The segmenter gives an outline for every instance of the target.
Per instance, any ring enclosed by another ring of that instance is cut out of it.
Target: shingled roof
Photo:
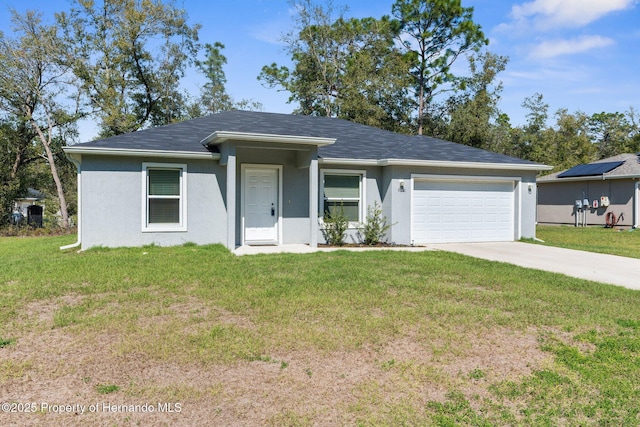
[[[587,165],[594,165],[612,163],[620,163],[620,165],[607,172],[601,174],[589,176],[560,177],[568,170],[561,171],[538,178],[537,181],[542,183],[547,182],[558,182],[572,180],[599,179],[597,180],[608,179],[632,178],[640,176],[640,155],[636,154],[625,153],[593,162]]]
[[[217,146],[207,147],[201,142],[214,132],[229,132],[324,138],[335,138],[336,142],[330,145],[319,147],[319,157],[327,159],[393,160],[462,162],[522,165],[529,168],[536,167],[536,163],[459,144],[425,136],[409,136],[339,119],[331,118],[244,111],[228,111],[178,123],[139,131],[85,143],[79,146],[86,147],[112,149],[149,150],[198,153],[217,152]]]

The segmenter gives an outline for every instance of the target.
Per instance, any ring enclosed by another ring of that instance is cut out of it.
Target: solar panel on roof
[[[558,175],[558,178],[574,177],[589,176],[600,175],[611,171],[618,167],[624,163],[624,161],[617,161],[615,162],[608,162],[594,163],[576,166]]]

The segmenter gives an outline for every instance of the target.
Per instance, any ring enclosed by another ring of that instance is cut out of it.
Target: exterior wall
[[[527,238],[531,239],[536,237],[536,208],[538,193],[536,182],[536,172],[529,172],[523,176],[522,186],[520,190],[522,218],[521,227],[521,238]]]
[[[306,146],[272,146],[268,149],[238,144],[234,149],[235,197],[227,197],[227,167],[217,161],[140,157],[83,155],[81,166],[81,180],[82,247],[105,246],[179,245],[184,243],[209,244],[240,245],[242,233],[242,211],[243,165],[277,165],[282,167],[282,222],[282,244],[313,243],[312,227],[317,220],[310,213],[310,167],[317,153],[317,148]],[[317,169],[317,179],[320,180],[324,169],[365,171],[365,211],[376,202],[381,205],[388,224],[393,224],[387,234],[388,241],[399,244],[411,244],[411,219],[412,177],[417,174],[436,175],[507,177],[519,179],[515,197],[515,237],[535,238],[535,215],[536,197],[535,172],[507,171],[395,166],[345,166],[320,163]],[[187,231],[157,232],[142,231],[143,190],[142,185],[142,163],[154,163],[187,164]],[[347,242],[358,242],[358,229],[349,228]],[[227,198],[233,204],[234,218],[228,218]],[[318,242],[323,243],[322,226],[318,220]],[[318,210],[322,209],[321,195],[317,193]],[[629,221],[634,215],[629,211]],[[612,204],[619,199],[612,198]]]
[[[519,178],[514,196],[516,206],[514,210],[514,238],[535,238],[536,175],[534,171],[484,170],[445,168],[418,168],[394,167],[392,187],[398,189],[400,180],[405,180],[405,192],[402,197],[395,197],[393,209],[394,214],[392,222],[397,223],[394,227],[394,242],[401,244],[411,244],[411,208],[412,194],[411,175],[444,175],[468,177],[494,177]]]
[[[411,244],[411,174],[416,170],[412,168],[390,166],[386,168],[386,181],[385,204],[389,213],[387,217],[388,224],[393,224],[389,231],[389,241],[399,244]],[[404,191],[401,190],[401,181],[403,184]]]
[[[537,218],[539,223],[546,224],[567,224],[576,225],[576,215],[575,200],[581,200],[587,198],[592,203],[594,199],[600,200],[600,196],[608,196],[610,200],[610,207],[588,208],[587,213],[587,225],[606,225],[606,213],[613,212],[617,217],[624,212],[624,220],[618,225],[633,226],[634,222],[635,209],[634,204],[634,193],[636,189],[636,181],[629,179],[592,180],[559,182],[538,182],[538,193]]]
[[[365,169],[367,173],[366,204],[372,206],[375,200],[381,204],[388,224],[393,224],[387,234],[388,241],[398,244],[412,245],[411,231],[412,175],[442,175],[472,177],[503,177],[516,179],[514,219],[514,238],[534,238],[536,222],[536,171],[504,171],[425,167],[387,166],[383,167],[359,168],[355,167],[341,167],[345,169]],[[355,231],[350,229],[347,241],[357,241]],[[323,163],[319,169],[341,169]],[[372,193],[373,187],[378,191]]]
[[[392,214],[390,222],[395,224],[392,228],[393,241],[399,244],[412,244],[411,238],[412,186],[411,177],[417,175],[436,175],[470,177],[493,177],[520,178],[516,181],[514,219],[514,238],[535,238],[535,202],[536,198],[535,177],[535,172],[507,171],[440,168],[421,168],[393,167],[390,173],[391,181],[389,188],[393,198],[391,210]],[[400,181],[404,181],[405,192],[400,191]]]
[[[166,246],[193,242],[199,244],[226,243],[226,226],[227,220],[225,203],[222,196],[226,184],[225,171],[214,161],[206,160],[166,159],[102,156],[90,156],[84,155],[81,163],[82,186],[81,207],[82,221],[81,225],[82,245],[84,249],[96,246],[116,247],[121,246],[140,246],[150,244]],[[144,195],[142,191],[142,162],[171,163],[187,164],[187,230],[183,232],[142,232],[142,208]]]

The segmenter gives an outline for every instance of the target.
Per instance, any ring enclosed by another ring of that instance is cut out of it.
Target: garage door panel
[[[512,182],[484,182],[415,180],[412,198],[412,240],[416,243],[491,241],[509,241],[514,239],[514,186]]]

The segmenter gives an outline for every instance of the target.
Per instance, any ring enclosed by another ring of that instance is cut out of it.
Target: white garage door
[[[415,244],[457,242],[514,241],[514,183],[510,181],[506,182],[483,182],[415,180],[412,198],[412,239]]]

